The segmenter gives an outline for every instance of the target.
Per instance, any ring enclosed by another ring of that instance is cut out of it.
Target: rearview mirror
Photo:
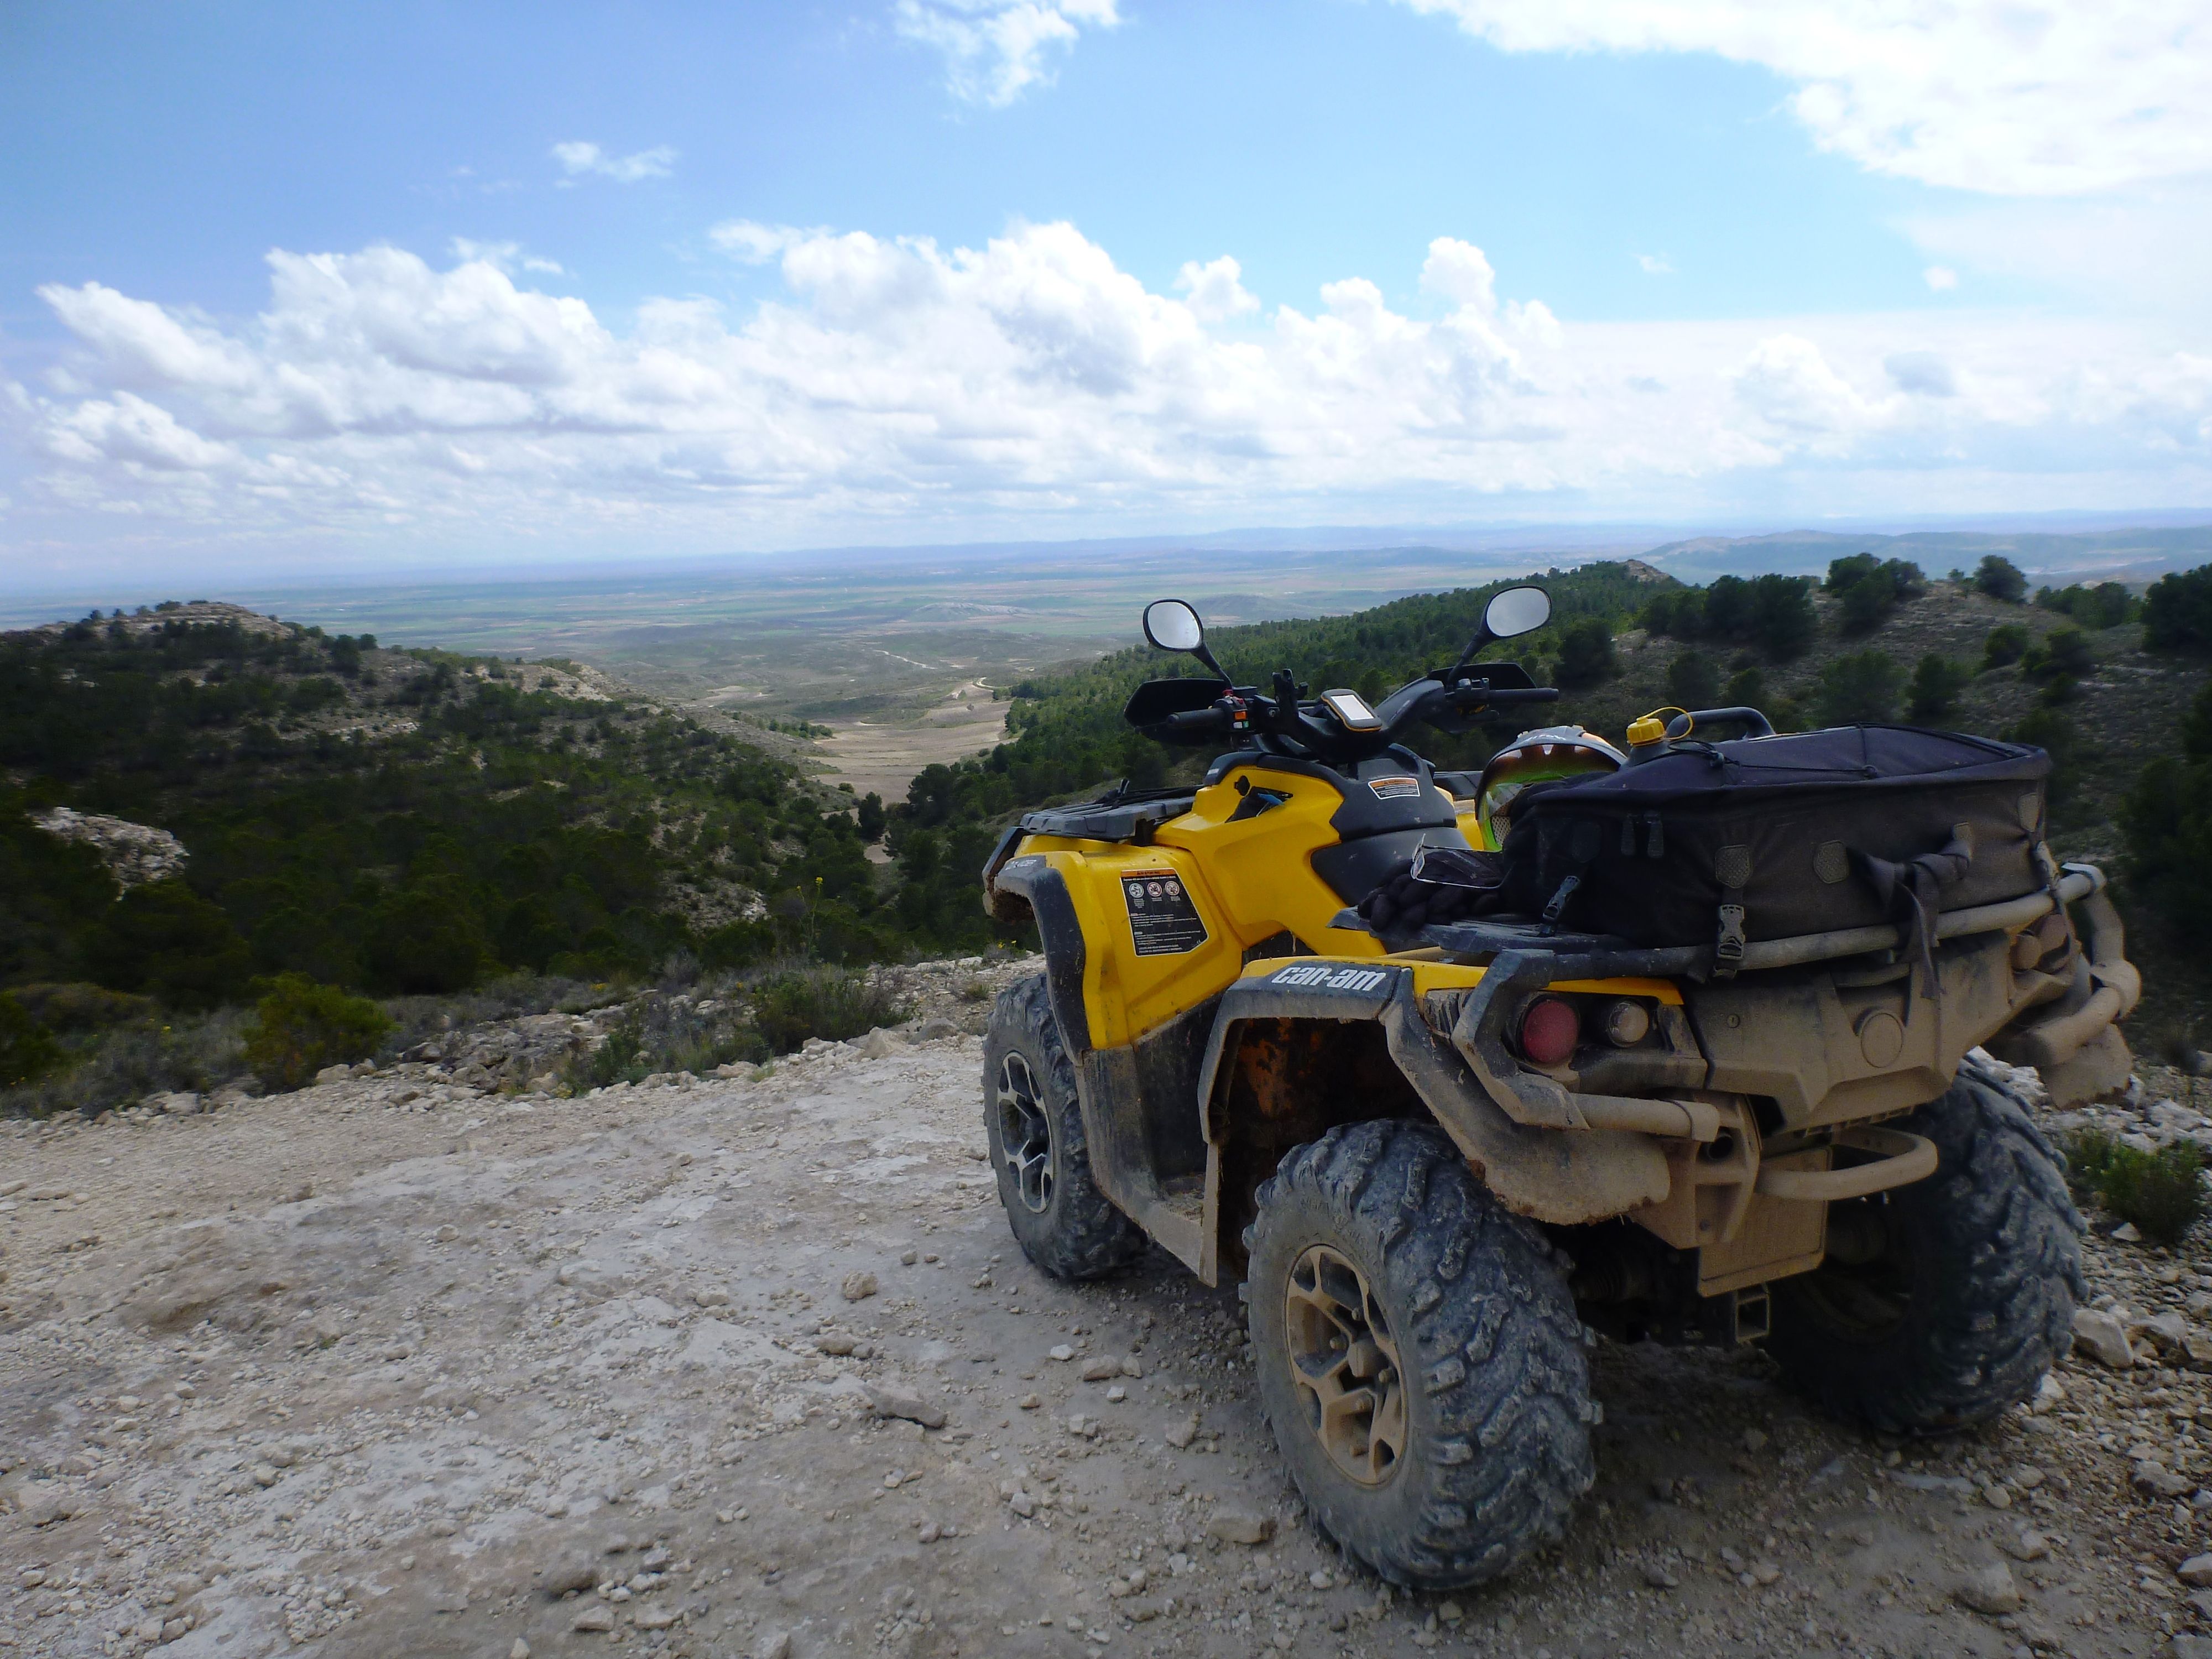
[[[1544,589],[1533,586],[1518,586],[1500,591],[1489,602],[1485,613],[1485,629],[1492,638],[1504,639],[1526,635],[1543,627],[1549,619],[1551,610],[1549,597]]]
[[[1164,599],[1149,604],[1143,613],[1143,628],[1147,641],[1156,647],[1186,653],[1200,652],[1205,644],[1203,625],[1194,609],[1184,601]]]

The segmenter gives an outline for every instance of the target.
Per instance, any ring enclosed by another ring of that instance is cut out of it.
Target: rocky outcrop
[[[67,807],[56,807],[32,817],[33,823],[60,839],[89,844],[119,884],[125,888],[182,875],[188,855],[181,842],[167,831],[103,815],[81,813]]]

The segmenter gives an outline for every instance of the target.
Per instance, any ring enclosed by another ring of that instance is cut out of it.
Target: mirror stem
[[[1188,653],[1212,672],[1216,678],[1224,684],[1230,684],[1230,678],[1215,659],[1202,638],[1199,644]]]
[[[1480,651],[1494,641],[1495,636],[1491,634],[1486,620],[1478,629],[1458,660],[1447,673],[1444,683],[1447,687],[1455,684],[1471,665]]]

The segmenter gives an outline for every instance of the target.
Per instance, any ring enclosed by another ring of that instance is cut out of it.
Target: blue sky
[[[1277,0],[1268,5],[1090,0],[894,0],[843,6],[125,5],[25,1],[0,15],[0,583],[35,584],[70,571],[522,564],[844,543],[1170,532],[1263,523],[1463,523],[1492,518],[1716,521],[2212,506],[2212,21],[2182,0],[2099,11],[2028,4],[1583,0]]]

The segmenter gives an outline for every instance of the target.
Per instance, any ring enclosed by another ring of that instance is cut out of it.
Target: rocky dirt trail
[[[1565,1539],[1498,1587],[1451,1597],[1402,1595],[1348,1567],[1304,1522],[1253,1405],[1235,1291],[1206,1291],[1162,1257],[1110,1285],[1045,1282],[1012,1244],[984,1159],[976,1037],[941,1024],[809,1050],[756,1077],[617,1088],[580,1099],[479,1091],[418,1063],[216,1111],[9,1132],[0,1162],[0,1651],[252,1656],[306,1645],[337,1656],[571,1656],[617,1647],[670,1656],[1479,1654],[2201,1655],[2188,1562],[2205,1548],[2212,1401],[2189,1356],[2212,1294],[2194,1262],[2099,1237],[2088,1246],[2106,1358],[2078,1352],[2033,1410],[1954,1442],[1894,1446],[1826,1422],[1776,1385],[1757,1352],[1600,1346],[1600,1479]],[[939,975],[941,1010],[979,1022]]]

